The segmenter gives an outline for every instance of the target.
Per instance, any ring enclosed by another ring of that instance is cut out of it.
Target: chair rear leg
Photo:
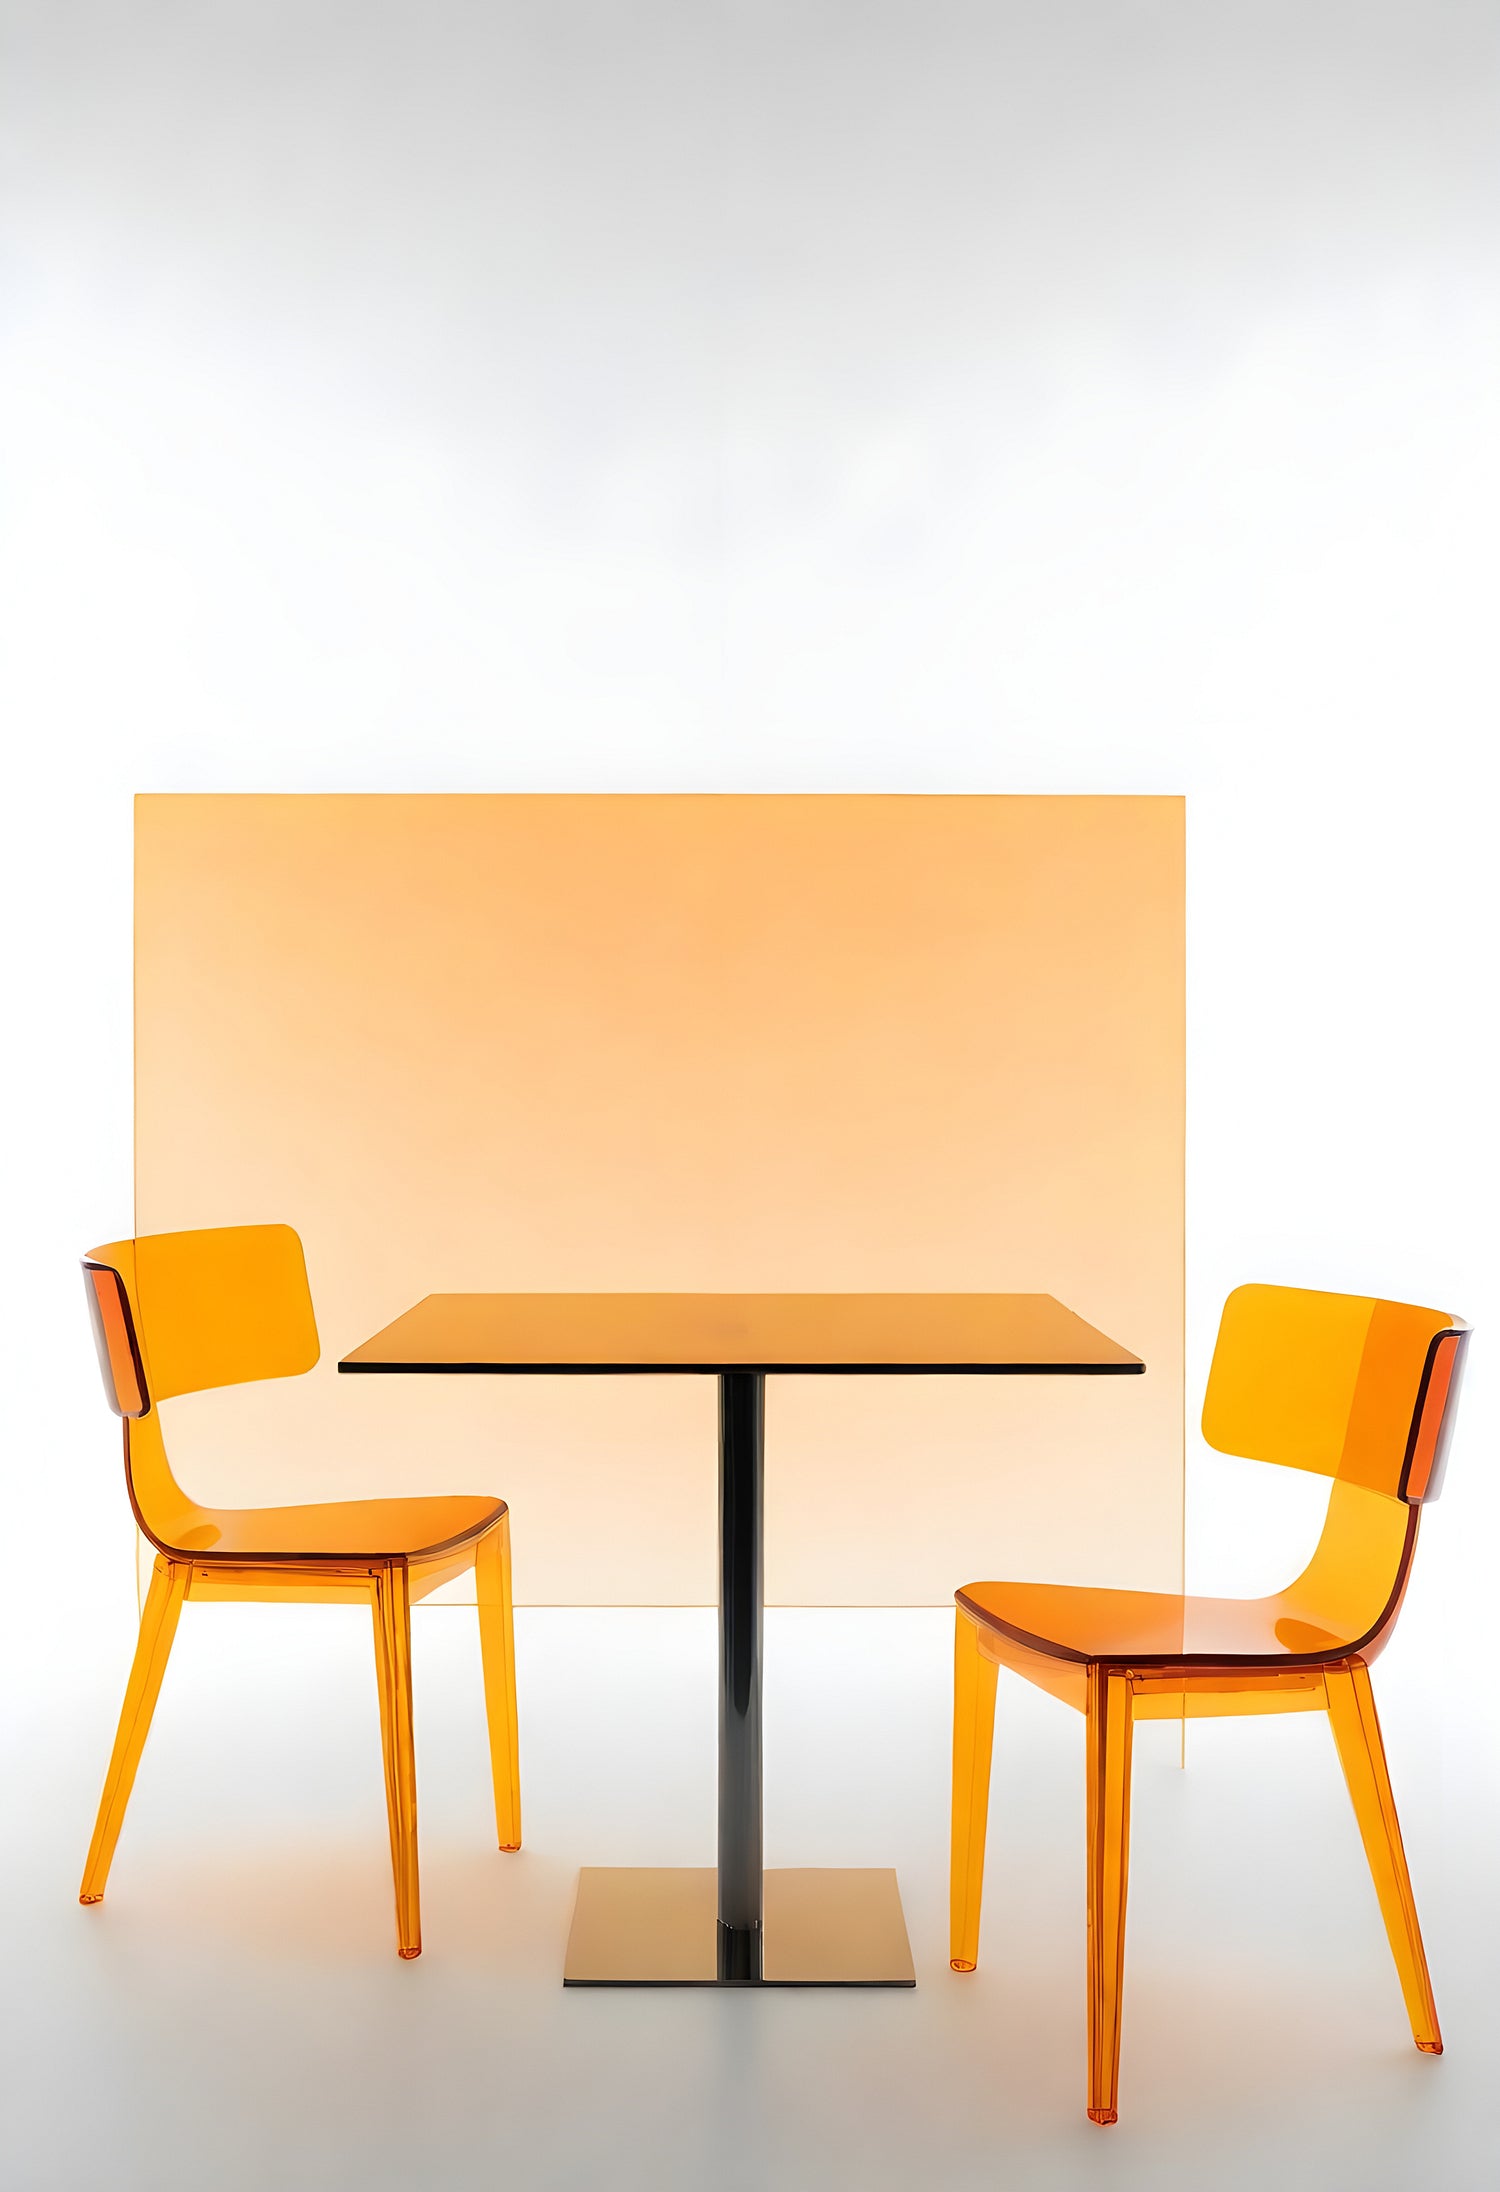
[[[500,1850],[513,1852],[521,1846],[521,1818],[509,1521],[508,1514],[478,1544],[475,1561],[476,1589],[497,1833]]]
[[[85,1906],[100,1902],[104,1894],[109,1870],[173,1641],[190,1574],[189,1565],[158,1557],[154,1564],[133,1662],[78,1898]]]
[[[1132,1731],[1132,1702],[1128,1676],[1122,1671],[1092,1664],[1087,1669],[1088,2065],[1088,2117],[1098,2124],[1116,2122],[1128,1869]]]
[[[950,1965],[955,1972],[972,1972],[977,1966],[998,1667],[981,1650],[977,1625],[960,1609],[956,1615],[950,1887]]]
[[[409,1579],[405,1560],[388,1562],[372,1574],[372,1590],[375,1648],[399,1951],[403,1959],[416,1958],[421,1950],[411,1657]]]
[[[1325,1672],[1329,1717],[1399,1976],[1415,2043],[1420,2051],[1440,2055],[1443,2044],[1367,1666],[1358,1658]]]

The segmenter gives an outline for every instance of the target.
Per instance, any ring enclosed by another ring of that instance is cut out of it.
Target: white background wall
[[[129,795],[140,788],[1185,790],[1191,806],[1190,1414],[1224,1290],[1249,1274],[1421,1298],[1487,1323],[1494,1299],[1494,611],[1500,495],[1500,15],[1483,4],[1105,4],[668,5],[8,0],[8,213],[4,261],[6,1024],[12,1034],[6,1331],[23,1389],[48,1388],[29,1452],[88,1530],[113,1474],[87,1382],[72,1252],[129,1223]],[[1317,1487],[1259,1485],[1220,1462],[1193,1471],[1197,1574],[1235,1588],[1281,1579],[1288,1503],[1309,1527]],[[1454,1517],[1493,1521],[1491,1375],[1480,1335]]]
[[[3,995],[10,1668],[5,1710],[39,1729],[18,1787],[54,1775],[58,1828],[36,1813],[37,1960],[18,2032],[50,2032],[59,2093],[127,2042],[153,1939],[78,1932],[64,1906],[133,1618],[127,1517],[88,1350],[75,1254],[130,1222],[130,794],[139,789],[795,789],[1185,791],[1190,825],[1190,1414],[1224,1291],[1245,1276],[1382,1292],[1458,1309],[1479,1326],[1459,1441],[1383,1691],[1413,1845],[1446,1958],[1481,2123],[1498,1714],[1484,1655],[1496,1560],[1495,616],[1500,465],[1500,13],[1485,0],[816,0],[654,5],[647,0],[0,0],[6,39],[0,415],[5,441]],[[140,1923],[166,1918],[205,1960],[155,1971],[162,2036],[175,2029],[212,2097],[224,2063],[197,2005],[223,1984],[217,1824],[204,1829],[200,1902],[172,1906],[172,1759],[199,1758],[220,1670],[206,1658],[154,1744],[158,1808],[138,1830]],[[1199,1455],[1191,1461],[1190,1570],[1202,1586],[1251,1590],[1282,1582],[1317,1524],[1318,1486]],[[1407,2187],[1432,2129],[1370,2027],[1372,2112],[1305,2082],[1306,2157],[1334,2153],[1357,2114]],[[1251,2008],[1240,1977],[1206,2024],[1233,2150],[1288,2185],[1305,2182],[1232,2050]],[[283,2080],[285,1883],[274,1873],[258,1920],[277,1970],[235,2044]],[[1242,1914],[1239,1971],[1264,1926],[1342,1924],[1296,1851]],[[850,2024],[827,2011],[829,2148],[898,2171],[909,2148],[843,2116]],[[1275,1958],[1253,2014],[1268,2078],[1302,2031]],[[290,1721],[306,1686],[292,1629],[245,1636],[245,1697],[280,1649]],[[1148,2149],[1115,2182],[1207,2182],[1190,2099],[1171,2095],[1190,2142],[1179,2179]],[[677,2062],[720,2028],[662,2007],[637,2028]],[[1285,1825],[1247,1784],[1229,1805],[1262,1868]],[[962,2120],[1005,2083],[942,2038]],[[1197,2044],[1186,2003],[1151,2047],[1147,1987],[1138,2075]],[[557,1786],[556,1925],[586,1804]],[[453,2025],[431,2063],[470,2061],[473,1982],[460,1969]],[[1063,1791],[1038,1782],[1034,1879],[1050,1861]],[[919,1849],[939,1865],[941,1745],[935,1736]],[[937,1870],[908,1884],[926,1956],[942,1899]],[[924,1963],[924,2016],[958,2016]],[[1222,1800],[1211,1749],[1193,1803]]]

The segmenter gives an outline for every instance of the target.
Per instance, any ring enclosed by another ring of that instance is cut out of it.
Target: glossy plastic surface
[[[475,1554],[476,1585],[498,1846],[510,1853],[520,1848],[521,1828],[517,1704],[514,1678],[511,1561],[508,1516],[503,1510],[497,1524],[478,1541]]]
[[[1281,1591],[1262,1599],[1248,1600],[1021,1583],[975,1583],[957,1593],[959,1603],[1019,1644],[1080,1667],[1103,1656],[1128,1656],[1135,1665],[1251,1658],[1273,1663],[1319,1662],[1352,1650],[1377,1653],[1395,1615],[1418,1529],[1415,1510],[1391,1498],[1335,1483],[1318,1545],[1306,1570]]]
[[[1087,1968],[1088,2003],[1088,2116],[1100,2124],[1116,2121],[1129,1841],[1132,1723],[1129,1677],[1119,1670],[1095,1663],[1089,1667],[1086,1732]]]
[[[1237,1288],[1226,1300],[1205,1396],[1201,1427],[1206,1442],[1222,1452],[1320,1473],[1385,1494],[1424,1497],[1427,1487],[1412,1493],[1405,1480],[1419,1434],[1419,1400],[1425,1399],[1430,1350],[1441,1334],[1450,1351],[1461,1345],[1462,1330],[1446,1312],[1383,1300],[1256,1284]]]
[[[504,1502],[478,1495],[338,1502],[263,1509],[207,1508],[195,1503],[173,1475],[155,1402],[191,1391],[305,1372],[318,1360],[318,1340],[300,1241],[288,1226],[263,1226],[164,1235],[112,1243],[85,1258],[85,1280],[108,1401],[125,1422],[126,1487],[139,1525],[157,1550],[134,1662],[80,1893],[83,1903],[100,1901],[181,1611],[186,1599],[366,1603],[372,1616],[400,1955],[414,1958],[421,1948],[411,1676],[410,1604],[468,1568],[475,1568],[499,1846],[518,1849],[521,1838],[508,1515]]]
[[[1131,1729],[1136,1719],[1324,1709],[1329,1713],[1418,2049],[1440,2054],[1442,2042],[1367,1669],[1394,1627],[1415,1547],[1421,1502],[1436,1495],[1451,1433],[1468,1328],[1445,1313],[1395,1303],[1254,1285],[1228,1298],[1203,1406],[1204,1436],[1218,1449],[1333,1476],[1325,1527],[1307,1569],[1282,1591],[1256,1601],[1004,1582],[971,1583],[957,1593],[950,1961],[957,1972],[976,1968],[997,1670],[1006,1667],[1084,1711],[1087,1731],[1088,2116],[1102,2125],[1116,2121],[1129,1841]]]
[[[956,1622],[952,1830],[950,1875],[951,1965],[956,1972],[972,1972],[977,1964],[998,1667],[995,1655],[982,1649],[979,1625],[961,1615]]]

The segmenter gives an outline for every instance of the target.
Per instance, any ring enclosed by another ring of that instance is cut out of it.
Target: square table
[[[764,1869],[762,1859],[763,1492],[765,1379],[769,1375],[1139,1375],[1144,1363],[1046,1294],[496,1294],[431,1294],[338,1363],[341,1374],[697,1374],[717,1377],[719,1394],[720,1644],[717,1868],[584,1868],[564,1970],[565,1985],[914,1985],[912,1960],[893,1869]]]

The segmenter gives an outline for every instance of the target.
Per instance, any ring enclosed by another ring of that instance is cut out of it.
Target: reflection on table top
[[[429,1295],[339,1362],[340,1372],[517,1373],[723,1372],[830,1373],[1129,1374],[1143,1371],[1142,1361],[1047,1294],[930,1293],[676,1294],[465,1293]]]

